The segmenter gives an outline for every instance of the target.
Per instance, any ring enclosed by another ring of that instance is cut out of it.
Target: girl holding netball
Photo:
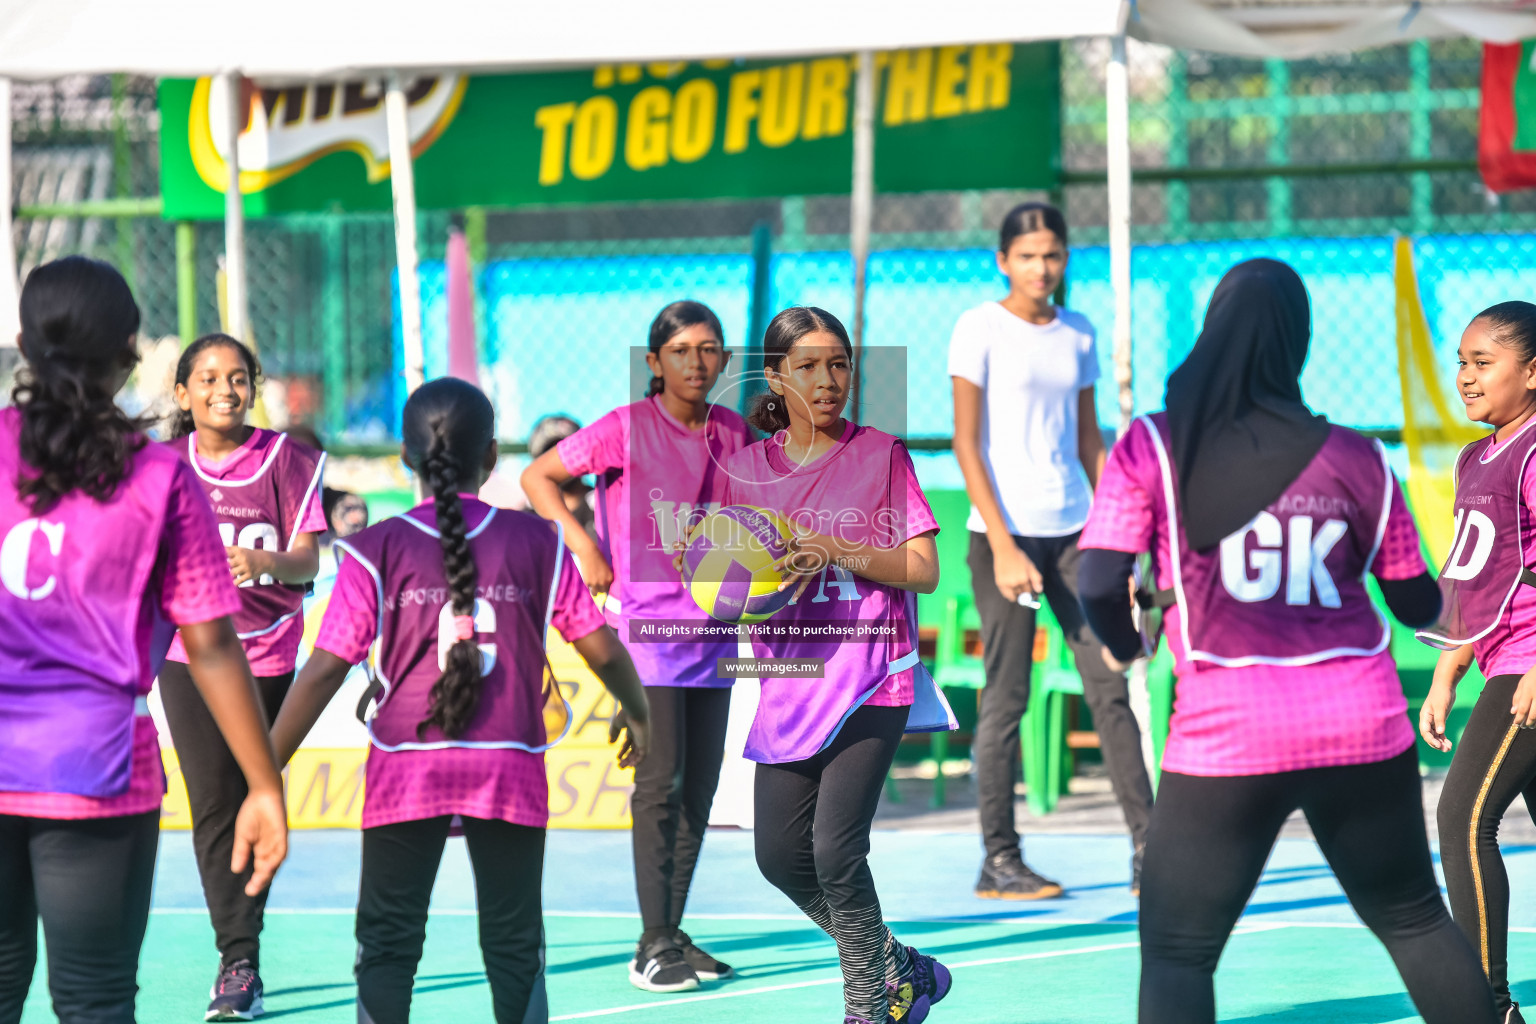
[[[735,411],[709,403],[708,396],[729,360],[718,318],[706,305],[681,300],[664,307],[651,324],[646,359],[651,376],[646,398],[615,410],[562,440],[525,470],[520,482],[535,512],[560,524],[592,592],[607,592],[603,613],[627,645],[648,691],[653,729],[651,754],[637,770],[631,804],[633,852],[642,931],[628,974],[633,985],[652,992],[677,992],[729,975],[733,969],[696,946],[680,926],[721,770],[732,680],[716,675],[716,660],[737,653],[735,630],[706,622],[685,590],[673,559],[690,526],[719,506],[725,490],[724,461],[752,440],[744,420]],[[591,540],[561,492],[570,480],[590,474],[597,478],[596,540]],[[638,642],[634,629],[647,621],[693,625],[694,635],[672,642]]]
[[[1456,466],[1455,541],[1439,579],[1445,601],[1441,621],[1418,635],[1442,650],[1429,696],[1421,709],[1420,730],[1427,742],[1443,752],[1452,749],[1445,732],[1457,685],[1474,658],[1487,680],[1458,743],[1437,808],[1441,858],[1453,915],[1470,939],[1494,990],[1496,1005],[1505,1024],[1524,1021],[1509,992],[1507,953],[1509,885],[1497,838],[1500,820],[1517,795],[1536,796],[1536,592],[1536,530],[1531,511],[1536,505],[1536,475],[1528,465],[1536,444],[1536,304],[1510,300],[1493,306],[1474,318],[1461,337],[1457,383],[1470,419],[1493,426],[1493,434],[1464,448]]]
[[[305,589],[318,572],[318,537],[326,531],[322,481],[324,454],[292,437],[245,423],[261,375],[253,352],[230,335],[209,334],[184,350],[176,367],[174,396],[177,406],[168,447],[190,466],[213,508],[231,574],[242,600],[234,622],[258,686],[266,721],[273,720],[291,682],[303,629],[302,604]],[[246,896],[244,882],[225,871],[233,838],[234,816],[245,796],[245,781],[189,674],[183,644],[174,641],[159,679],[161,699],[187,789],[193,825],[193,844],[221,959],[207,1014],[207,1020],[245,1020],[262,1011],[263,984],[259,974],[260,936],[267,893]]]
[[[366,769],[361,882],[356,928],[359,1021],[403,1024],[409,1015],[413,977],[422,952],[431,892],[449,829],[460,822],[475,874],[481,944],[498,1024],[548,1019],[543,990],[541,883],[549,795],[542,752],[561,738],[570,713],[546,674],[545,635],[551,624],[573,645],[622,705],[610,735],[627,731],[619,764],[635,765],[646,752],[647,702],[632,663],[596,608],[564,545],[561,527],[530,514],[495,509],[474,497],[497,460],[492,407],[477,387],[448,377],[421,386],[403,408],[403,459],[422,483],[427,501],[335,544],[344,555],[311,659],[306,662],[272,730],[280,764],[290,758],[349,672],[374,650],[383,694],[367,724],[371,743]]]
[[[759,706],[744,751],[756,763],[754,833],[759,870],[836,942],[843,974],[845,1024],[921,1021],[951,987],[945,967],[897,941],[886,926],[867,860],[870,828],[882,787],[916,698],[937,693],[916,652],[916,593],[932,593],[939,579],[934,519],[918,485],[910,456],[897,437],[843,419],[854,374],[852,347],[845,329],[830,313],[812,306],[785,309],[772,320],[764,337],[764,370],[769,390],[755,399],[750,422],[770,435],[727,461],[727,502],[770,509],[792,524],[790,602],[770,620],[774,627],[799,627],[802,639],[754,634],[754,654],[762,658],[824,659],[825,671],[817,678],[763,678]],[[830,626],[870,630],[863,638],[803,639]]]
[[[35,268],[22,291],[20,349],[26,361],[12,395],[15,407],[0,411],[0,721],[0,1022],[18,1022],[36,964],[38,919],[45,933],[53,1011],[64,1024],[134,1020],[138,955],[148,918],[165,778],[146,697],[175,630],[181,628],[188,674],[243,782],[219,869],[253,899],[266,887],[287,852],[283,793],[251,674],[231,619],[241,611],[212,512],[191,468],[141,434],[144,423],[126,417],[113,401],[135,364],[139,312],[124,278],[103,262],[73,256]]]
[[[1140,916],[1142,963],[1139,1018],[1145,1024],[1209,1024],[1215,1020],[1213,975],[1225,942],[1251,895],[1285,818],[1299,807],[1356,912],[1386,946],[1428,1024],[1488,1024],[1494,1020],[1492,995],[1468,944],[1441,902],[1424,830],[1417,757],[1389,644],[1390,632],[1368,596],[1363,577],[1373,572],[1392,614],[1411,626],[1434,621],[1441,602],[1419,554],[1419,537],[1380,445],[1313,414],[1302,401],[1298,382],[1310,338],[1310,304],[1300,277],[1286,264],[1259,258],[1229,270],[1213,294],[1200,338],[1168,382],[1166,411],[1138,419],[1110,454],[1082,540],[1081,590],[1087,617],[1117,666],[1143,653],[1126,592],[1136,553],[1152,552],[1157,593],[1145,599],[1164,608],[1179,684],[1146,849]]]

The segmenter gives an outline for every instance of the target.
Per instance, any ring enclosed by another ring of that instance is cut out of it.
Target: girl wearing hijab
[[[1299,807],[1355,910],[1387,948],[1428,1024],[1487,1024],[1495,1020],[1492,994],[1469,944],[1446,911],[1430,864],[1412,729],[1388,644],[1390,631],[1366,593],[1364,574],[1374,572],[1391,613],[1413,627],[1436,620],[1439,593],[1422,560],[1418,534],[1379,444],[1310,412],[1298,388],[1310,336],[1310,303],[1300,277],[1284,263],[1261,259],[1238,264],[1218,284],[1193,351],[1169,379],[1165,411],[1137,419],[1108,459],[1082,539],[1081,591],[1088,621],[1117,665],[1144,654],[1126,592],[1136,554],[1152,553],[1156,591],[1138,602],[1163,607],[1179,683],[1146,850],[1140,915],[1142,1024],[1209,1024],[1215,1020],[1213,974],[1228,936],[1252,893],[1283,822]]]

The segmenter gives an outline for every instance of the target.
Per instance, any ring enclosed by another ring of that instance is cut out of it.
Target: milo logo
[[[257,193],[295,174],[329,153],[353,151],[363,159],[369,184],[389,177],[389,151],[383,88],[380,83],[358,81],[308,84],[284,88],[260,88],[242,79],[240,103],[247,117],[237,142],[243,194]],[[195,84],[188,123],[191,158],[199,175],[208,186],[222,193],[227,188],[228,164],[220,133],[213,130],[213,120],[226,110],[226,80],[201,78]],[[457,113],[468,81],[463,75],[415,78],[407,93],[409,137],[413,156],[419,156],[442,134]]]

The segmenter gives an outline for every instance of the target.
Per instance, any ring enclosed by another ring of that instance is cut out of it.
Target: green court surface
[[[876,833],[872,861],[887,907],[902,905],[909,917],[886,911],[899,938],[939,957],[954,973],[954,990],[928,1019],[973,1024],[1091,1024],[1134,1021],[1139,962],[1134,904],[1122,883],[1124,837],[1042,837],[1031,840],[1031,861],[1069,883],[1068,898],[1043,904],[999,904],[970,897],[975,837]],[[762,883],[751,863],[750,833],[710,835],[686,926],[697,942],[738,967],[738,977],[678,996],[651,995],[629,986],[625,970],[638,928],[627,861],[627,835],[551,834],[545,882],[548,995],[552,1021],[596,1019],[650,1024],[767,1020],[833,1024],[841,1021],[840,978],[833,944]],[[1379,1024],[1418,1019],[1388,956],[1353,916],[1310,841],[1283,840],[1225,955],[1216,980],[1220,1021]],[[352,910],[343,897],[356,883],[356,834],[297,834],[293,861],[274,889],[263,941],[262,973],[268,989],[266,1018],[302,1024],[354,1022]],[[139,1022],[200,1022],[217,959],[183,836],[163,842],[156,901],[141,959]],[[412,1021],[451,1024],[491,1021],[490,996],[480,960],[467,859],[455,840],[444,858],[415,992]],[[1517,901],[1510,956],[1517,1000],[1536,999],[1535,932],[1517,895],[1530,880],[1530,850],[1509,850]],[[22,1024],[52,1021],[41,965]]]

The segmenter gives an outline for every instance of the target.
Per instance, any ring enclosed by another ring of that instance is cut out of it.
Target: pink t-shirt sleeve
[[[1159,481],[1159,471],[1144,424],[1138,420],[1112,449],[1094,494],[1088,520],[1078,542],[1080,548],[1094,548],[1133,553],[1150,551],[1154,542],[1154,510],[1152,489]]]
[[[616,409],[557,443],[556,449],[565,468],[574,476],[582,476],[614,469],[623,470],[628,460],[625,409]]]
[[[316,648],[323,649],[352,664],[357,664],[364,660],[378,633],[378,589],[373,577],[356,558],[344,555],[339,564],[335,583],[315,641]]]
[[[167,619],[178,626],[206,622],[238,613],[242,605],[232,579],[213,510],[190,465],[179,463],[173,480],[162,540],[163,574],[161,578],[160,606]]]
[[[901,522],[897,531],[901,543],[926,533],[938,531],[939,526],[922,490],[910,454],[903,444],[893,445],[891,460],[891,496]]]
[[[551,618],[551,623],[567,643],[572,643],[592,633],[606,623],[568,551],[562,561],[559,579],[557,583]]]
[[[1392,492],[1386,528],[1371,571],[1380,580],[1402,580],[1416,577],[1428,571],[1422,556],[1420,536],[1415,523],[1408,509],[1395,475],[1391,482]]]

